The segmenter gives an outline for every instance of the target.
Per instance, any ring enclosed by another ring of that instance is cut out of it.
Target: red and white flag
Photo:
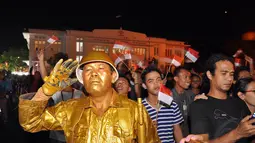
[[[235,66],[237,67],[241,66],[241,59],[239,58],[235,58]]]
[[[143,67],[143,62],[141,61],[139,61],[137,65],[140,67]]]
[[[126,58],[124,59],[131,59],[132,57],[130,51],[128,50],[129,51],[125,51],[124,57]]]
[[[172,60],[171,64],[176,65],[174,66],[179,67],[181,64],[183,60],[183,58],[176,55],[175,54]]]
[[[116,67],[122,60],[119,56],[115,61],[114,63]]]
[[[57,38],[59,37],[57,37],[53,35],[46,41],[51,44],[52,44],[59,39]]]
[[[166,104],[170,106],[173,100],[172,94],[171,90],[162,84],[161,83],[160,89],[158,95],[158,101],[164,103],[162,104]]]
[[[242,49],[238,49],[234,55],[233,56],[234,58],[237,57],[242,53],[243,53],[243,50]]]
[[[113,49],[119,49],[123,50],[127,48],[130,48],[130,46],[126,43],[120,41],[116,41],[113,47]]]
[[[185,56],[191,60],[191,61],[195,63],[197,60],[199,56],[199,52],[194,50],[195,49],[189,48],[186,53]]]
[[[139,66],[135,63],[132,63],[131,66],[132,71],[136,71],[137,70]]]

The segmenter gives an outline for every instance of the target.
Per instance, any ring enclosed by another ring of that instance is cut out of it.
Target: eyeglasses
[[[244,92],[254,92],[255,94],[255,89],[253,90],[248,90]]]

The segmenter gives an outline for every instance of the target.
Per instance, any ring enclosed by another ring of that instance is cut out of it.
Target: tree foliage
[[[27,68],[28,68],[28,65],[22,61],[24,60],[28,60],[29,51],[25,48],[9,48],[9,50],[8,51],[4,51],[0,56],[0,70],[3,69],[10,71],[18,71],[22,70],[22,71]]]

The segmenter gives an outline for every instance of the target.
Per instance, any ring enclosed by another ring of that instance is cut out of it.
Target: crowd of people
[[[50,131],[47,135],[48,141],[53,143],[74,142],[143,142],[182,143],[194,141],[208,143],[223,143],[238,142],[249,143],[255,140],[255,126],[253,125],[255,119],[251,119],[252,115],[255,111],[255,83],[253,75],[253,66],[246,67],[247,66],[236,67],[232,58],[221,54],[215,54],[208,58],[204,68],[204,73],[196,73],[194,69],[190,69],[183,66],[176,67],[173,72],[168,72],[158,68],[159,66],[152,62],[144,68],[140,67],[134,67],[131,60],[124,59],[115,65],[113,61],[107,54],[100,52],[92,52],[85,56],[79,63],[70,59],[67,54],[61,53],[57,54],[49,60],[44,59],[44,50],[38,52],[40,71],[31,72],[27,79],[27,84],[21,89],[14,86],[14,89],[20,89],[16,92],[19,97],[19,120],[20,124],[25,131],[33,133],[43,131]],[[159,91],[162,85],[170,89],[173,100],[170,106],[166,106],[159,103],[158,98]],[[7,92],[14,90],[7,88],[9,84],[2,84],[5,89],[3,95],[8,95]],[[2,115],[4,122],[8,122],[8,117]],[[250,57],[249,64],[253,65],[253,61]],[[0,75],[1,81],[5,81]],[[1,107],[2,111],[7,109]]]

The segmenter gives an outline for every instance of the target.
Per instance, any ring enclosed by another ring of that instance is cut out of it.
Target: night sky
[[[232,1],[228,1],[216,3],[200,2],[171,2],[147,1],[143,3],[127,3],[120,1],[115,2],[103,1],[95,1],[91,3],[71,1],[40,1],[28,2],[22,1],[18,3],[13,1],[9,1],[1,4],[0,12],[1,20],[0,28],[1,32],[0,37],[0,53],[10,47],[20,47],[26,45],[22,35],[23,28],[35,28],[64,30],[69,29],[80,30],[107,29],[118,29],[121,25],[125,30],[129,30],[144,33],[148,36],[165,38],[173,40],[184,40],[187,44],[191,44],[193,48],[199,50],[203,57],[207,57],[209,54],[217,52],[225,52],[231,55],[240,46],[241,34],[251,30],[255,30],[255,9],[253,3],[235,3]],[[115,17],[121,15],[120,19]]]

